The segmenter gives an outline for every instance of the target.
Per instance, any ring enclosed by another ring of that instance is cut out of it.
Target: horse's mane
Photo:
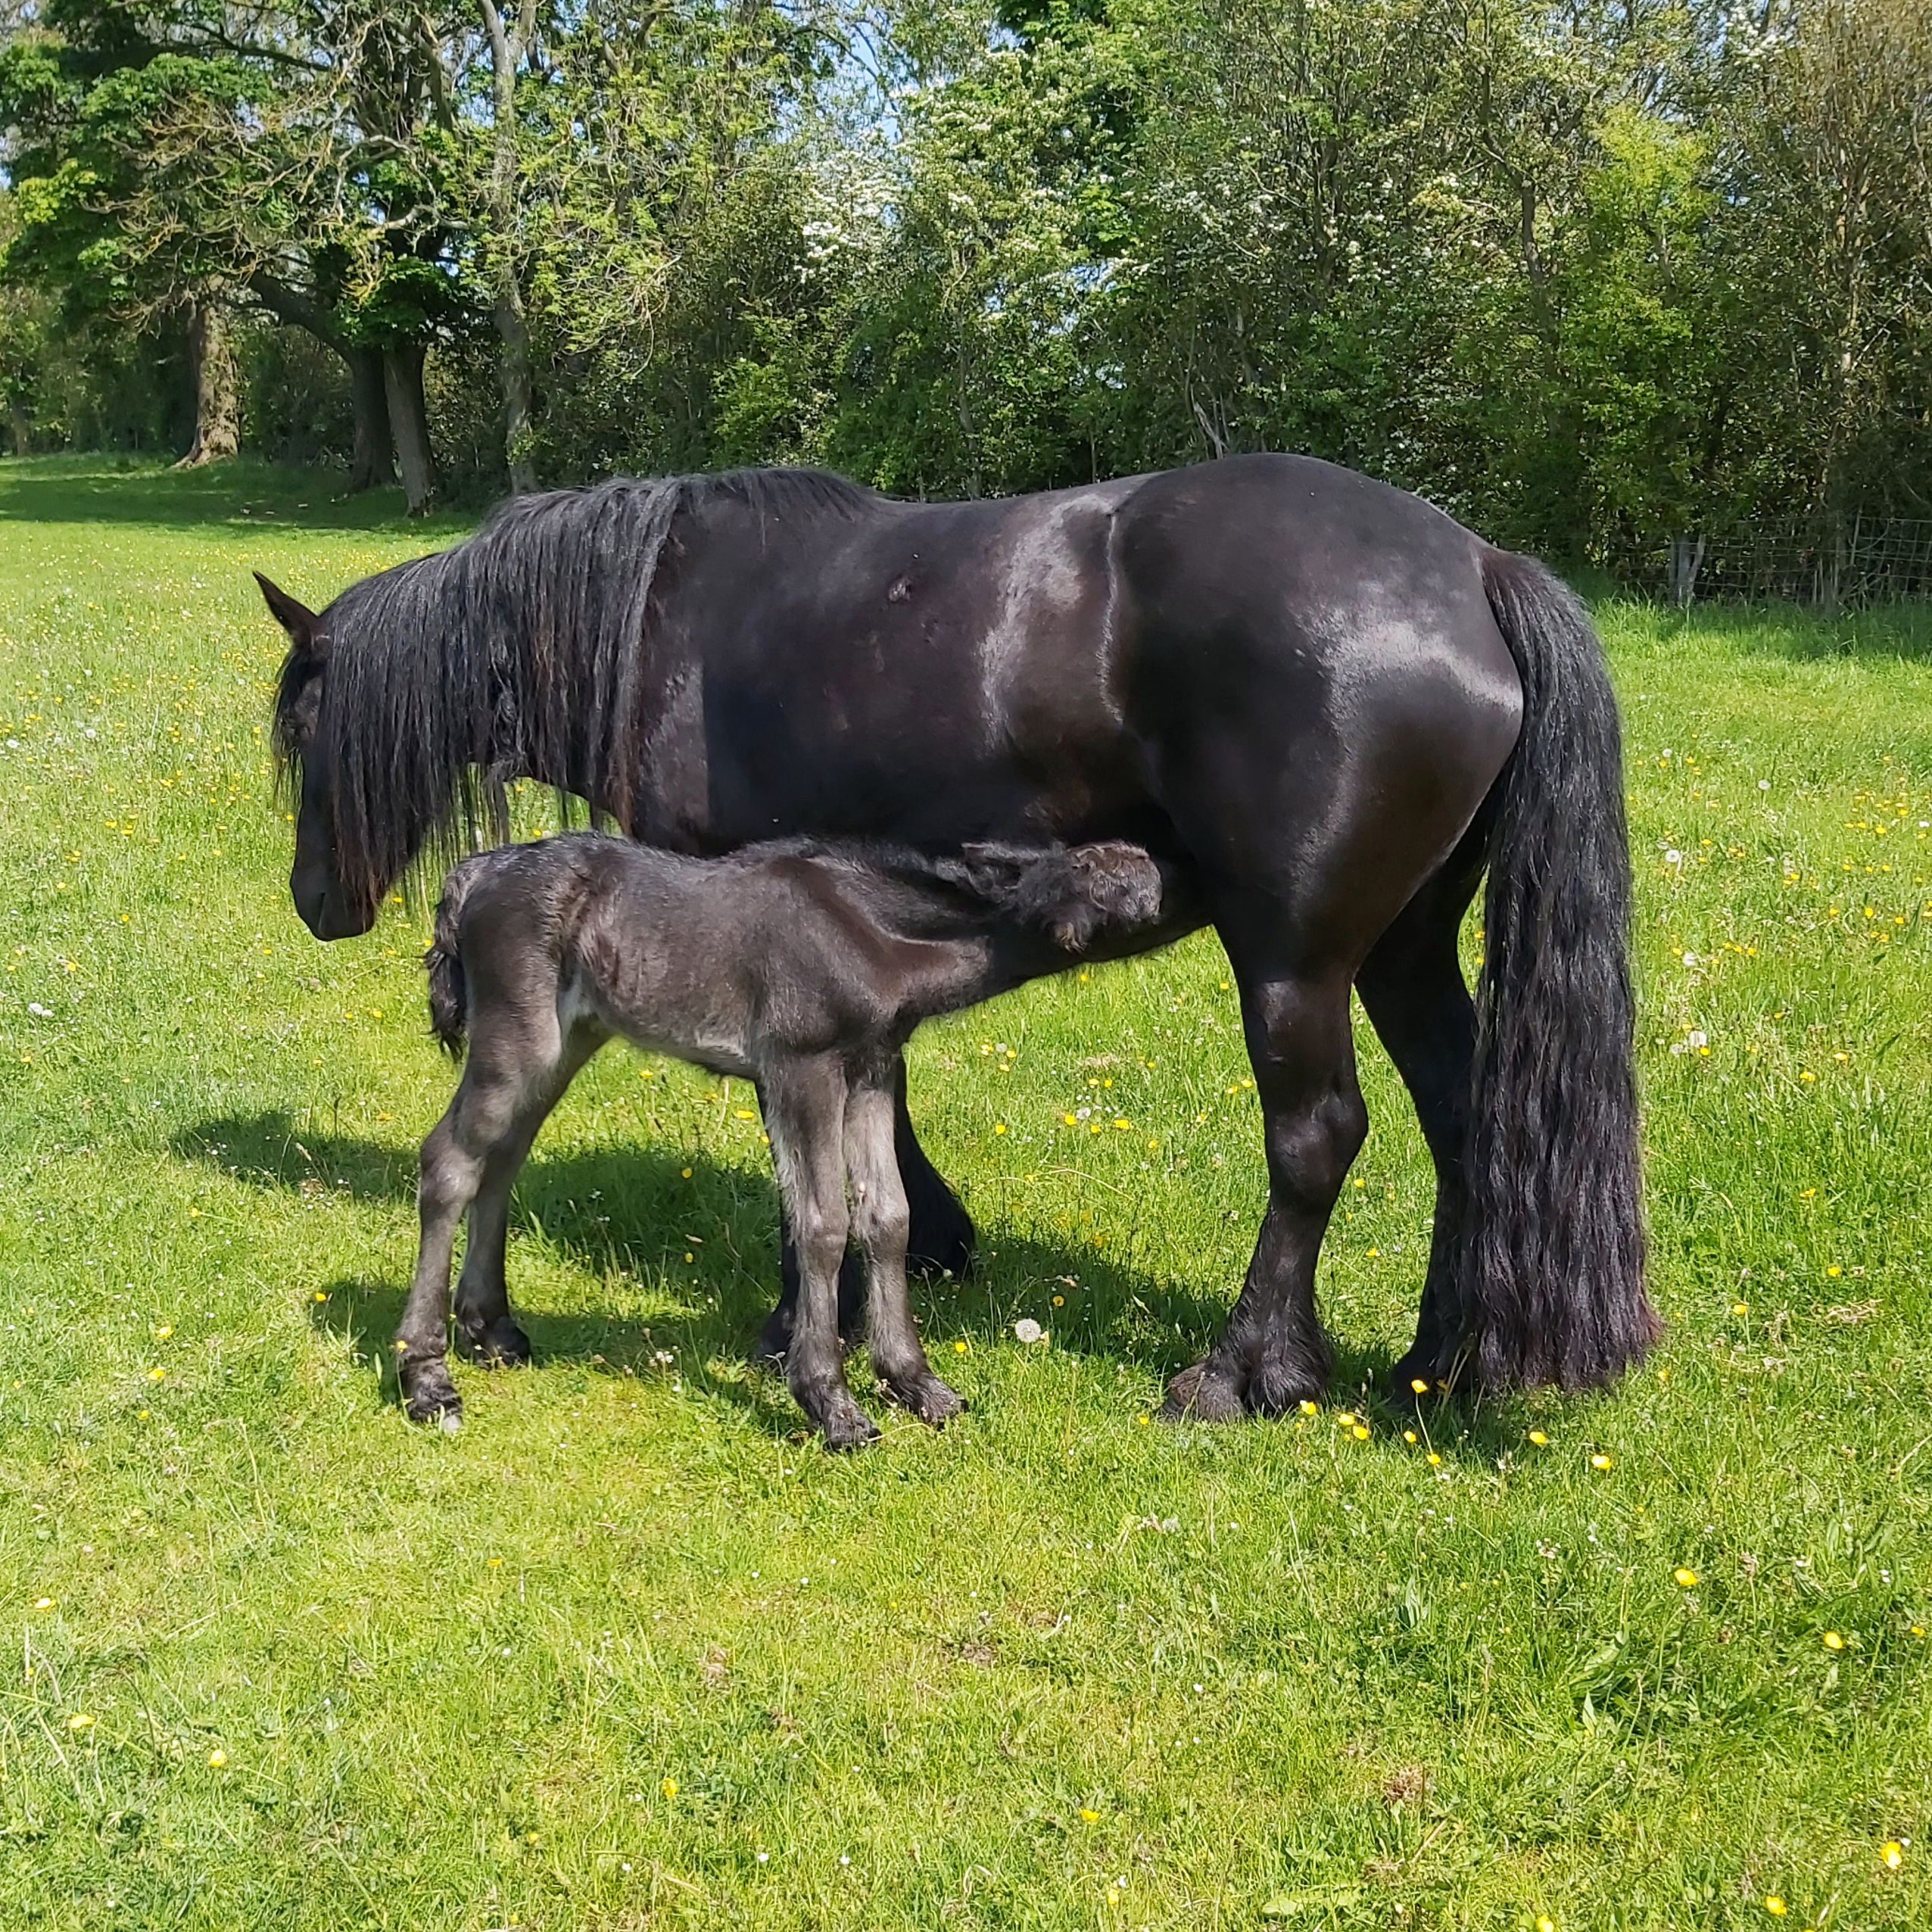
[[[629,479],[510,499],[463,544],[364,578],[343,591],[325,612],[326,661],[291,650],[278,694],[276,739],[286,764],[301,762],[294,715],[318,662],[327,668],[314,741],[331,765],[335,871],[345,889],[374,902],[425,849],[444,859],[504,829],[503,780],[535,771],[626,830],[631,829],[653,593],[672,525],[681,512],[718,497],[737,500],[760,516],[827,510],[849,516],[873,500],[871,492],[829,473],[808,469],[752,469],[706,476]]]

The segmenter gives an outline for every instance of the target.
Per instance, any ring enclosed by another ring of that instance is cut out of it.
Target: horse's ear
[[[271,613],[288,634],[291,644],[312,650],[316,648],[322,628],[316,615],[259,571],[253,572]]]

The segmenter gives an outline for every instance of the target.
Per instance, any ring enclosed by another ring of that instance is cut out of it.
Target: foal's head
[[[1163,883],[1158,865],[1143,848],[1123,840],[1101,840],[1069,846],[1027,848],[988,843],[968,845],[961,853],[969,887],[1024,923],[1044,927],[1057,945],[1070,953],[1083,953],[1103,931],[1117,932],[1150,924],[1160,916]]]

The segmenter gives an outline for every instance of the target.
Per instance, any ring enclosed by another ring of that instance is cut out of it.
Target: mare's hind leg
[[[781,1198],[779,1219],[781,1257],[781,1293],[779,1301],[762,1326],[751,1351],[753,1363],[781,1371],[790,1344],[798,1302],[799,1258],[789,1217]],[[855,1252],[849,1251],[842,1258],[838,1280],[837,1322],[839,1335],[846,1344],[855,1341],[864,1332],[867,1294],[862,1259]]]
[[[1267,1212],[1245,1284],[1223,1331],[1204,1360],[1174,1378],[1162,1412],[1169,1419],[1234,1419],[1245,1413],[1275,1414],[1324,1390],[1332,1354],[1315,1308],[1314,1280],[1318,1251],[1344,1178],[1366,1133],[1366,1114],[1356,1077],[1345,970],[1304,977],[1261,952],[1229,943],[1242,994],[1248,1044],[1263,1111],[1270,1188]]]
[[[559,1039],[553,1022],[533,1028],[525,1045],[540,1063],[528,1073],[507,1107],[507,1118],[492,1139],[469,1212],[468,1236],[454,1298],[458,1344],[476,1361],[491,1367],[521,1366],[530,1360],[530,1342],[509,1312],[506,1272],[507,1231],[512,1192],[538,1132],[578,1071],[602,1043],[604,1036],[581,1026]]]
[[[876,1378],[884,1393],[931,1425],[940,1426],[964,1409],[962,1398],[933,1373],[921,1345],[912,1316],[906,1279],[908,1208],[894,1149],[893,1101],[889,1084],[856,1083],[848,1095],[845,1123],[846,1166],[850,1183],[852,1232],[866,1260],[870,1296],[868,1321],[870,1352]]]
[[[1413,1403],[1417,1380],[1431,1387],[1455,1381],[1463,1324],[1455,1282],[1455,1251],[1465,1200],[1463,1158],[1468,1127],[1475,1027],[1474,1008],[1457,957],[1460,925],[1480,877],[1481,846],[1473,834],[1443,871],[1427,883],[1373,949],[1357,975],[1357,987],[1371,1021],[1408,1089],[1436,1170],[1436,1193],[1432,1242],[1414,1343],[1390,1371],[1385,1391],[1393,1402]]]
[[[837,1326],[838,1275],[849,1233],[843,1155],[846,1078],[835,1056],[786,1061],[771,1070],[762,1087],[774,1170],[791,1227],[799,1264],[799,1288],[796,1316],[784,1360],[787,1382],[801,1407],[834,1451],[856,1447],[877,1436],[877,1428],[855,1402],[845,1380]]]

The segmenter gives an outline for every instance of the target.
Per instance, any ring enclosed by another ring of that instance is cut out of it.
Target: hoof
[[[1298,1363],[1261,1363],[1250,1370],[1245,1394],[1245,1407],[1250,1414],[1260,1417],[1276,1417],[1292,1410],[1304,1401],[1320,1401],[1326,1391],[1328,1378],[1326,1363],[1319,1367]]]
[[[1242,1419],[1248,1412],[1242,1390],[1226,1373],[1204,1361],[1191,1366],[1174,1377],[1158,1414],[1161,1420],[1170,1423],[1186,1421],[1228,1422]]]
[[[791,1323],[787,1310],[782,1304],[767,1319],[752,1348],[749,1359],[754,1367],[771,1372],[782,1373],[791,1339]]]
[[[863,1447],[879,1438],[880,1432],[876,1424],[855,1403],[849,1402],[836,1407],[821,1424],[825,1447],[834,1453],[848,1453]]]
[[[479,1332],[464,1335],[465,1350],[471,1359],[483,1366],[495,1368],[527,1366],[532,1356],[528,1337],[506,1316],[490,1324]]]
[[[904,1379],[880,1377],[880,1387],[890,1400],[936,1429],[964,1411],[967,1404],[962,1397],[929,1370],[923,1376]]]
[[[400,1375],[404,1413],[411,1423],[435,1425],[447,1432],[455,1432],[460,1426],[463,1405],[444,1363],[437,1360],[415,1367],[405,1364]]]
[[[1398,1412],[1414,1413],[1427,1398],[1439,1399],[1463,1391],[1469,1385],[1469,1377],[1452,1371],[1444,1375],[1438,1363],[1411,1354],[1404,1357],[1391,1368],[1382,1386],[1382,1394],[1387,1405]]]

